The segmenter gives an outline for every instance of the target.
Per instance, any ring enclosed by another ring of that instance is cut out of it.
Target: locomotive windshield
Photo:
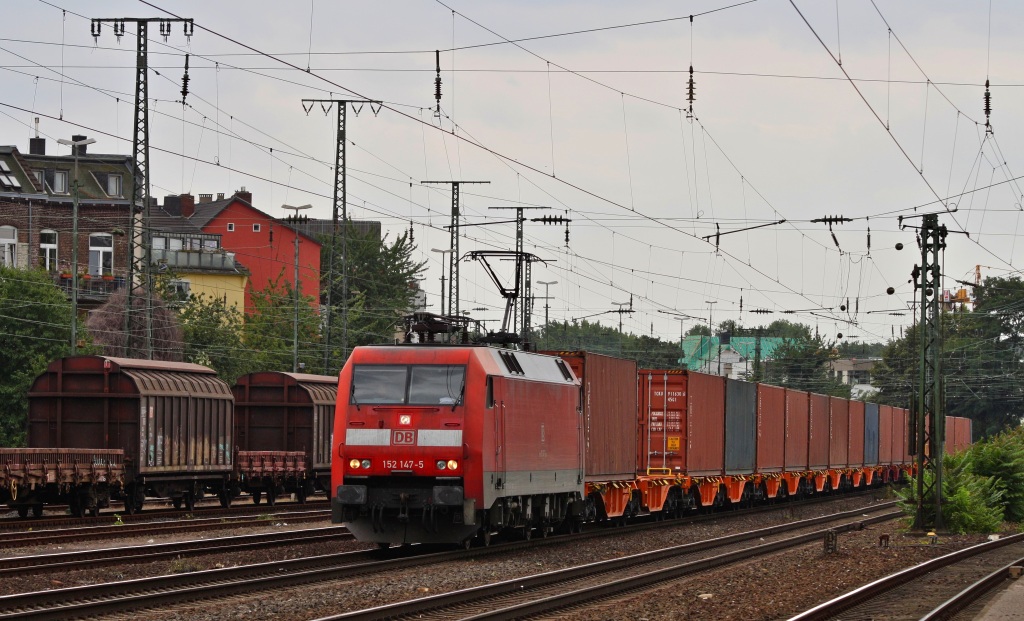
[[[462,401],[465,378],[465,365],[355,365],[353,370],[350,403],[355,404],[442,405],[454,406]]]

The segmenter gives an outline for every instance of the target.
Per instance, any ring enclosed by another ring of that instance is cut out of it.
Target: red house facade
[[[295,242],[298,237],[298,288],[302,295],[312,297],[314,305],[318,306],[320,297],[320,243],[253,206],[251,193],[242,188],[227,199],[222,193],[214,201],[212,195],[200,194],[198,203],[189,195],[181,195],[181,213],[204,232],[221,235],[221,246],[227,251],[235,253],[236,260],[248,268],[250,275],[245,293],[245,311],[248,315],[253,311],[252,292],[262,290],[276,282],[295,286],[294,279],[296,255]]]

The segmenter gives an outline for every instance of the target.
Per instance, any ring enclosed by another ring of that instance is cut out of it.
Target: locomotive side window
[[[465,381],[465,366],[459,365],[356,365],[353,370],[350,404],[445,405],[455,406],[462,403]]]
[[[489,375],[486,379],[486,408],[494,408],[494,394],[493,377]]]

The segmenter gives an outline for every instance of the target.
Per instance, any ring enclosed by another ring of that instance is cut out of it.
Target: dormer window
[[[68,187],[68,171],[55,170],[54,175],[52,190],[55,194],[66,194],[69,192]]]
[[[118,174],[111,174],[107,176],[107,184],[106,193],[111,197],[123,197],[122,176]]]

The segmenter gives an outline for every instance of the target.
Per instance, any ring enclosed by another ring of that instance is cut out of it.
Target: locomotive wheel
[[[32,508],[33,517],[38,518],[42,517],[43,511],[43,504],[34,504]]]
[[[490,547],[492,540],[492,534],[490,530],[484,530],[482,534],[482,539],[484,547]]]
[[[29,509],[29,505],[19,505],[17,508],[19,518],[27,518]]]
[[[530,541],[532,538],[533,531],[532,527],[528,526],[527,525],[524,529],[523,537],[525,541]]]
[[[467,537],[462,543],[463,548],[466,550],[470,550],[472,547],[473,541],[473,537]]]
[[[252,500],[253,504],[258,505],[260,504],[261,498],[261,492],[258,490],[256,490],[251,492]]]
[[[380,550],[385,550],[389,549],[391,545],[390,542],[377,542],[377,545]]]

